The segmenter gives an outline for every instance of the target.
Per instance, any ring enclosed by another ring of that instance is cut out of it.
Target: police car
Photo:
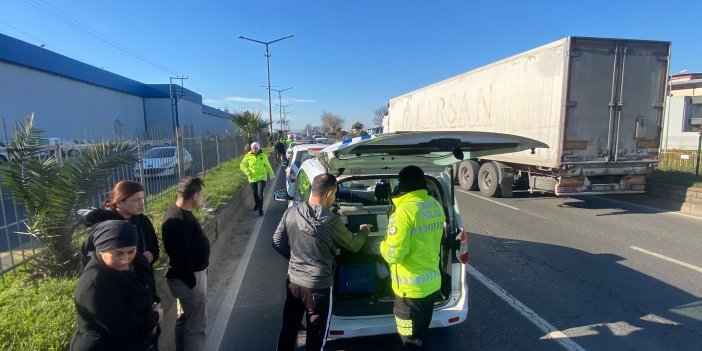
[[[407,165],[415,165],[424,169],[426,186],[430,195],[436,198],[443,206],[446,217],[440,261],[442,281],[439,296],[435,302],[430,328],[448,327],[462,323],[468,315],[468,290],[466,270],[468,259],[468,240],[454,196],[452,173],[446,170],[464,158],[470,159],[489,155],[545,147],[543,143],[527,138],[496,133],[443,131],[439,132],[412,132],[369,135],[339,142],[322,150],[316,158],[302,162],[292,196],[285,190],[277,191],[274,196],[277,201],[289,201],[289,205],[309,199],[311,183],[315,176],[325,173],[337,175],[339,187],[334,208],[352,232],[357,232],[361,223],[373,224],[374,228],[363,248],[357,253],[337,250],[337,269],[335,273],[334,296],[329,333],[329,338],[347,338],[396,333],[396,324],[392,309],[394,297],[391,287],[390,274],[378,248],[388,228],[388,219],[393,210],[391,196],[398,183],[397,178],[400,170]]]

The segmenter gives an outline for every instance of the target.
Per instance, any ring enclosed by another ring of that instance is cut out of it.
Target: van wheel
[[[470,191],[477,190],[478,188],[477,176],[480,168],[479,164],[473,160],[467,160],[460,163],[458,174],[458,178],[460,186],[463,190]]]
[[[499,180],[496,166],[491,162],[487,162],[482,165],[479,170],[478,175],[478,185],[481,193],[486,196],[491,197],[497,197],[499,192],[498,191]]]

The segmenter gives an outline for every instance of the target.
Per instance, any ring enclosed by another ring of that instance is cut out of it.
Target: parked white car
[[[296,145],[290,148],[292,156],[289,159],[288,166],[285,171],[286,177],[286,188],[289,195],[295,195],[294,186],[301,164],[305,161],[313,158],[328,145],[320,144],[302,144],[300,145]]]
[[[147,151],[142,158],[143,162],[144,176],[147,177],[157,177],[178,176],[178,165],[177,148],[174,146],[163,146],[153,148]],[[190,170],[192,159],[191,154],[185,149],[183,149],[184,167],[185,171]],[[136,178],[140,177],[140,165],[136,164],[134,167],[134,172]]]
[[[335,300],[329,330],[330,338],[345,338],[396,333],[396,324],[393,312],[393,294],[387,272],[388,268],[377,249],[386,232],[391,205],[391,191],[396,186],[399,170],[408,165],[416,165],[424,170],[427,189],[443,206],[447,219],[443,226],[446,245],[442,245],[441,259],[442,285],[435,306],[430,328],[450,327],[466,320],[469,306],[466,267],[468,260],[468,239],[454,195],[452,173],[445,170],[464,157],[469,159],[504,152],[511,152],[547,146],[537,141],[521,137],[491,133],[467,132],[410,132],[372,135],[346,140],[327,147],[315,158],[302,163],[295,183],[293,197],[284,190],[277,191],[274,196],[277,201],[289,201],[289,205],[308,200],[311,192],[311,182],[316,176],[327,172],[336,175],[339,183],[335,208],[352,232],[357,231],[360,223],[371,223],[377,227],[359,253],[352,253],[341,250],[337,255],[337,269],[334,285]],[[352,267],[344,267],[345,262],[353,262]]]
[[[0,161],[7,162],[9,159],[7,152],[6,147],[4,143],[0,142]]]

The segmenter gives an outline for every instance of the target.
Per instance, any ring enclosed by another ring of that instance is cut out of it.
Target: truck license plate
[[[614,186],[612,185],[592,185],[590,191],[597,192],[611,191],[614,190]]]

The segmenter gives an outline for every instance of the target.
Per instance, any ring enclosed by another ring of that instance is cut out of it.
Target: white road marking
[[[519,208],[499,202],[479,195],[473,194],[463,190],[459,189],[457,189],[457,191],[474,197],[494,203],[514,210],[523,212],[524,213],[546,220],[547,218],[541,215],[537,214],[527,211],[525,211]]]
[[[227,288],[227,293],[218,312],[212,328],[206,336],[205,347],[206,350],[219,350],[233,310],[245,273],[251,258],[253,249],[257,240],[265,216],[259,217],[253,229],[251,237],[250,237],[245,250],[239,262],[235,272]],[[272,191],[275,187],[275,182],[271,181],[272,185],[269,189],[264,206],[267,213]]]
[[[520,209],[516,207],[511,206],[506,204],[501,203],[497,201],[487,198],[474,194],[470,193],[466,191],[462,190],[459,189],[458,191],[468,195],[476,197],[502,206],[515,210],[520,211]]]
[[[630,246],[631,249],[650,255],[664,260],[673,263],[677,264],[682,266],[696,271],[702,274],[702,268],[676,259],[672,258],[653,252],[634,246]]]
[[[632,325],[625,321],[618,321],[620,322],[606,323],[600,323],[566,329],[561,334],[567,333],[571,335],[576,335],[579,337],[599,335],[604,328],[608,329],[610,335],[619,336],[627,336],[639,331],[643,330],[642,328]],[[547,335],[539,339],[545,339],[549,336],[553,338],[558,338],[559,335]]]
[[[560,331],[510,294],[494,282],[470,265],[467,265],[467,270],[471,277],[477,279],[486,287],[507,303],[529,321],[546,334],[542,339],[548,339],[556,341],[567,350],[572,351],[584,351],[586,350],[572,340],[566,335]]]

